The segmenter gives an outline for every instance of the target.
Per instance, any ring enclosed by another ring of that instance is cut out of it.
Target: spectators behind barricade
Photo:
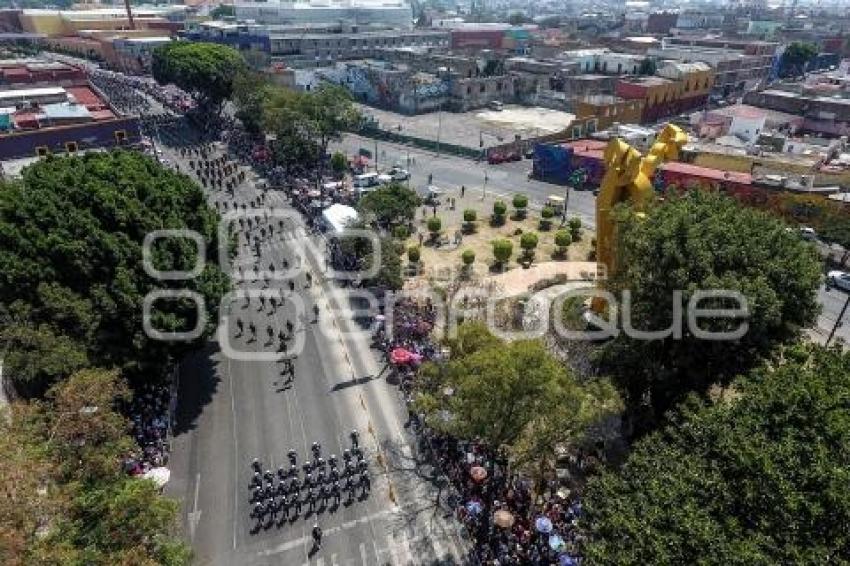
[[[143,474],[152,468],[166,466],[169,459],[169,444],[168,440],[169,426],[169,411],[171,403],[171,392],[167,383],[161,384],[148,384],[137,386],[127,411],[132,427],[131,433],[138,445],[138,450],[125,458],[124,467],[127,472],[135,475]]]

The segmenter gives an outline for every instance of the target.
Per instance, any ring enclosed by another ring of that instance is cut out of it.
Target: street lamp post
[[[567,220],[567,211],[570,195],[570,186],[568,183],[565,188],[565,196],[563,209],[562,216],[562,226],[566,224]]]

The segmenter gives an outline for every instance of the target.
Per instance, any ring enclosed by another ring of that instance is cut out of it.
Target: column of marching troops
[[[251,508],[250,516],[256,521],[252,534],[275,525],[279,527],[302,516],[306,519],[312,514],[324,512],[329,501],[333,503],[331,511],[341,504],[349,505],[357,499],[363,500],[370,495],[371,481],[366,455],[359,444],[359,433],[355,430],[350,432],[350,445],[341,453],[341,458],[331,454],[325,461],[319,442],[314,442],[311,447],[311,458],[305,458],[299,467],[297,453],[291,449],[288,454],[288,469],[282,466],[275,472],[263,470],[259,459],[254,459],[251,465],[253,476],[249,484]],[[234,199],[235,188],[247,178],[245,170],[225,156],[214,156],[211,142],[179,148],[179,154],[206,189],[225,190],[228,196],[224,200],[214,199],[217,210],[240,207]],[[260,241],[274,236],[274,227],[265,212],[264,217],[239,218],[239,232],[260,260]],[[295,331],[293,322],[286,320],[287,333],[278,331],[279,351],[287,352],[287,342]],[[248,203],[241,203],[242,210],[265,205],[267,187],[262,193]],[[291,359],[285,359],[284,372],[294,377],[294,366]],[[269,301],[273,313],[277,311],[278,299],[272,296]],[[238,335],[243,335],[245,328],[241,319],[237,319]],[[251,321],[247,326],[252,337],[256,337],[256,326]],[[312,286],[312,275],[307,271],[305,287]],[[271,341],[274,337],[273,328],[270,324],[266,329]],[[295,292],[295,281],[289,280],[289,292]],[[256,264],[252,269],[256,278],[261,277]],[[279,220],[279,234],[284,232],[284,222]],[[318,320],[318,305],[314,305],[314,318]],[[261,307],[265,307],[265,296],[260,296]],[[273,272],[276,268],[272,262],[268,269]],[[283,268],[288,269],[288,262],[283,259]],[[300,259],[296,254],[295,261],[300,264]],[[240,275],[245,275],[240,265]],[[245,299],[250,304],[250,296]]]
[[[321,445],[314,441],[311,447],[311,458],[305,458],[299,469],[297,452],[291,449],[288,454],[289,467],[282,466],[275,472],[271,470],[262,471],[262,463],[254,458],[251,467],[253,474],[250,486],[251,517],[256,520],[255,533],[262,527],[269,528],[273,525],[282,526],[287,520],[294,521],[302,514],[302,508],[306,507],[305,519],[312,514],[321,512],[331,500],[334,508],[342,503],[348,505],[354,502],[356,492],[360,491],[359,499],[366,499],[371,489],[371,484],[366,457],[359,444],[359,433],[354,429],[350,434],[350,446],[344,450],[340,459],[331,454],[326,461],[322,456]]]
[[[188,160],[189,167],[193,170],[204,187],[225,190],[232,193],[237,185],[245,181],[247,173],[235,163],[228,160],[226,156],[211,157],[209,144],[200,147],[188,148],[180,148],[181,157]]]

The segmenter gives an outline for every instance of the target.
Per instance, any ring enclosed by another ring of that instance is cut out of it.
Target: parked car
[[[511,150],[507,151],[490,151],[487,158],[489,164],[499,164],[511,161],[520,161],[522,158],[522,154],[517,150]]]
[[[410,179],[410,174],[407,170],[400,168],[392,168],[389,173],[395,181],[405,181]]]
[[[838,288],[850,292],[850,273],[836,270],[834,271],[830,271],[827,276],[827,282],[828,286]]]
[[[379,185],[378,174],[373,172],[354,176],[353,182],[353,186],[357,188],[366,188],[373,187]]]

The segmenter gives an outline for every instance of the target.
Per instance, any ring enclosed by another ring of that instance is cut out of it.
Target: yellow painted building
[[[81,35],[84,31],[96,30],[105,31],[130,30],[129,20],[123,7],[117,8],[112,7],[83,10],[26,9],[21,11],[19,19],[23,31],[30,33],[41,34],[51,37],[64,37]],[[133,8],[133,16],[137,30],[160,26],[169,22],[169,17],[179,18],[180,14],[185,13],[186,7],[180,4],[161,8]]]
[[[595,130],[605,130],[615,123],[640,123],[643,110],[643,100],[628,100],[610,95],[598,94],[586,96],[576,102],[574,107],[577,119],[596,119]]]
[[[713,80],[713,73],[710,67],[701,63],[667,63],[658,69],[658,76],[636,77],[625,77],[620,79],[616,86],[616,95],[631,100],[639,100],[643,102],[642,122],[653,122],[682,113],[697,109],[706,104]]]

